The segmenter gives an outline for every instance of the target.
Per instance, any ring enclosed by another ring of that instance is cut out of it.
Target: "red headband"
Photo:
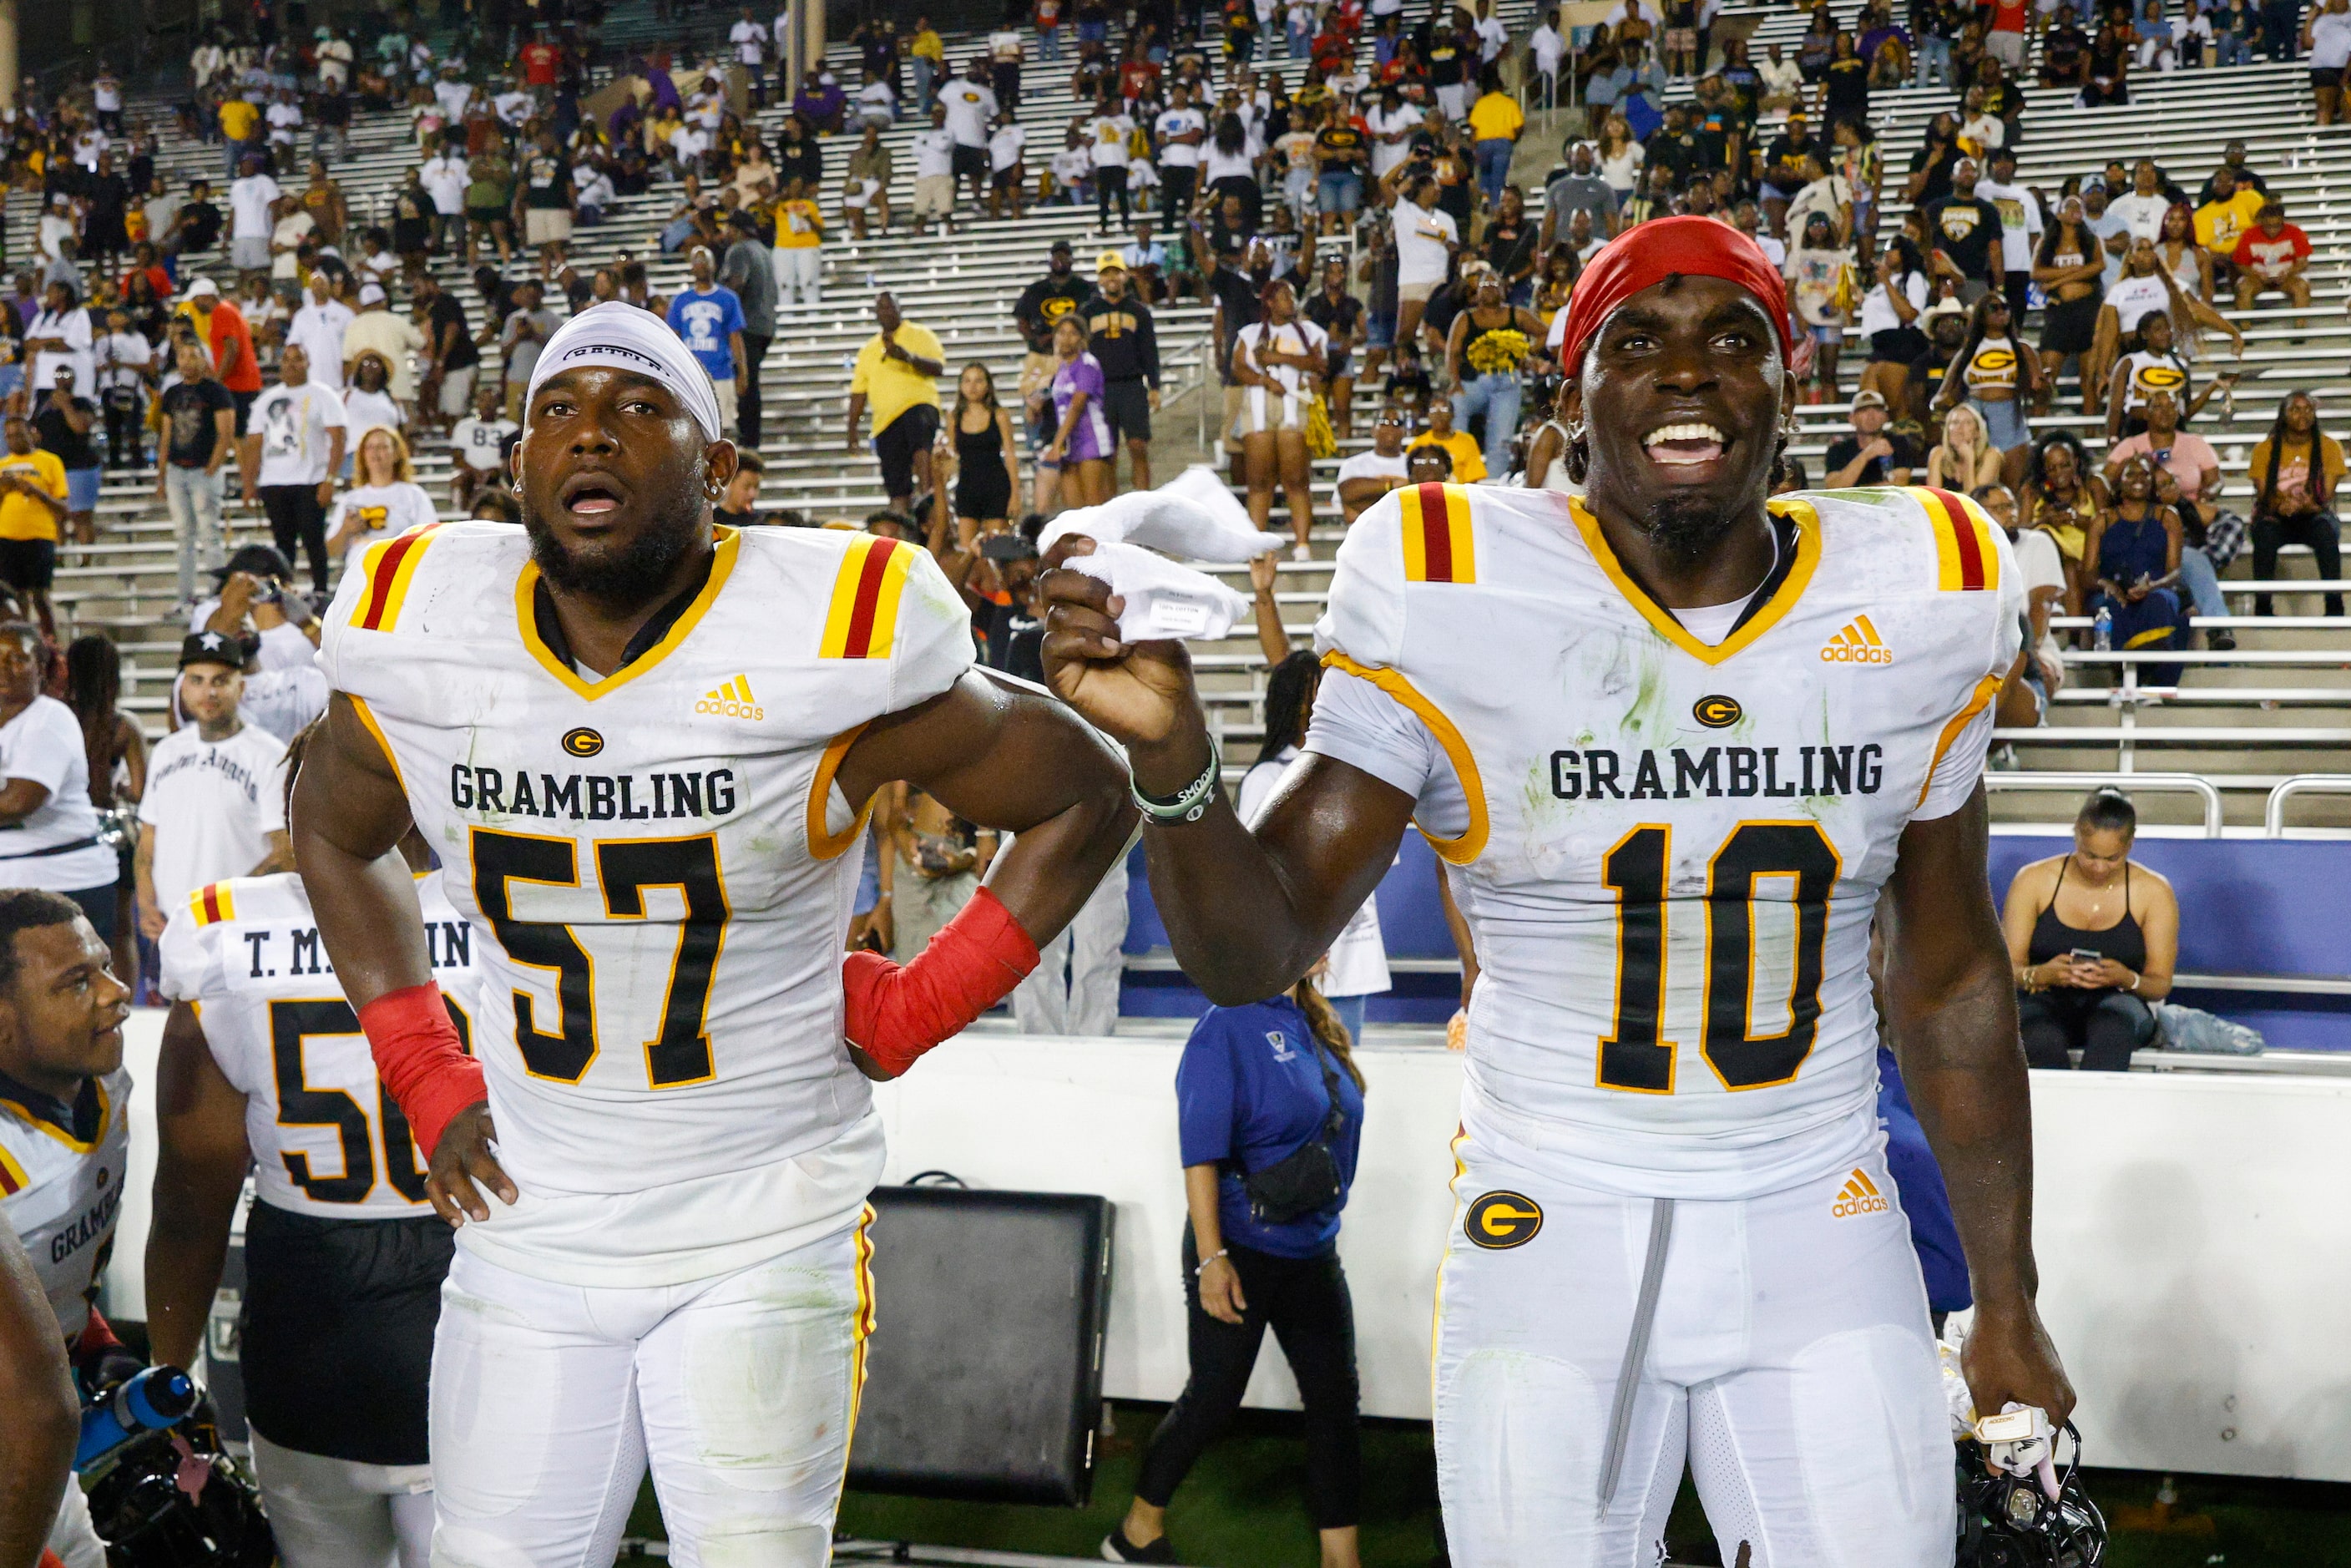
[[[1611,312],[1629,298],[1673,275],[1716,277],[1741,286],[1761,303],[1778,335],[1783,357],[1792,354],[1784,280],[1752,240],[1730,225],[1702,216],[1676,216],[1645,222],[1619,235],[1598,252],[1577,278],[1572,296],[1560,359],[1571,377],[1578,371],[1585,347]]]

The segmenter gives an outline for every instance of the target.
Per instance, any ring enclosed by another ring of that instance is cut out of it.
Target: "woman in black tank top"
[[[2157,1026],[2148,1004],[2168,994],[2177,954],[2178,905],[2166,879],[2128,861],[2136,829],[2135,809],[2122,789],[2106,787],[2089,797],[2074,824],[2075,852],[2032,863],[2019,871],[2008,892],[2003,925],[2019,990],[2019,1022],[2029,1065],[2065,1069],[2077,1050],[2085,1071],[2127,1071],[2132,1052],[2153,1042]]]

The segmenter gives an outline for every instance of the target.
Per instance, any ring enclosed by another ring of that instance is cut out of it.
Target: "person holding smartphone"
[[[2002,925],[2018,986],[2020,1027],[2029,1066],[2065,1069],[2077,1050],[2085,1071],[2128,1071],[2132,1052],[2153,1042],[2158,1028],[2149,1004],[2168,995],[2177,959],[2179,908],[2168,880],[2129,861],[2136,831],[2135,806],[2124,790],[2109,785],[2087,797],[2074,826],[2074,851],[2028,864],[2016,873],[2007,894]]]

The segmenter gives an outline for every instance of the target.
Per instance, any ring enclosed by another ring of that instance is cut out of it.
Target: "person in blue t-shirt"
[[[695,246],[690,254],[691,286],[672,297],[665,319],[712,379],[721,415],[721,429],[733,431],[737,423],[737,394],[746,363],[743,336],[747,320],[738,295],[715,282],[715,259],[708,246]]]
[[[1362,1076],[1353,1061],[1348,1035],[1310,976],[1284,995],[1247,1006],[1212,1009],[1195,1025],[1176,1072],[1180,1138],[1190,1222],[1185,1240],[1190,1372],[1186,1385],[1147,1444],[1130,1511],[1102,1545],[1113,1562],[1176,1562],[1165,1531],[1166,1505],[1187,1472],[1238,1410],[1269,1325],[1290,1364],[1304,1406],[1310,1511],[1320,1536],[1322,1568],[1355,1568],[1359,1507],[1358,1389],[1351,1298],[1335,1244],[1356,1166],[1364,1103]],[[1243,1173],[1260,1175],[1319,1140],[1327,1145],[1336,1169],[1338,1192],[1323,1206],[1277,1223],[1258,1217]]]

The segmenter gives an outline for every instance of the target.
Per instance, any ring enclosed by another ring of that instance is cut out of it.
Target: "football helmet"
[[[277,1560],[276,1547],[249,1470],[222,1442],[207,1399],[175,1425],[140,1432],[107,1453],[83,1474],[94,1526],[108,1547],[110,1568],[267,1568]]]
[[[2057,1494],[2051,1496],[2039,1474],[2016,1475],[1991,1465],[1984,1445],[1970,1438],[1956,1443],[1959,1512],[1956,1568],[2096,1568],[2104,1560],[2107,1536],[2105,1522],[2080,1482],[2080,1436],[2070,1421],[2062,1430],[2074,1440],[2072,1456],[2055,1474]]]

